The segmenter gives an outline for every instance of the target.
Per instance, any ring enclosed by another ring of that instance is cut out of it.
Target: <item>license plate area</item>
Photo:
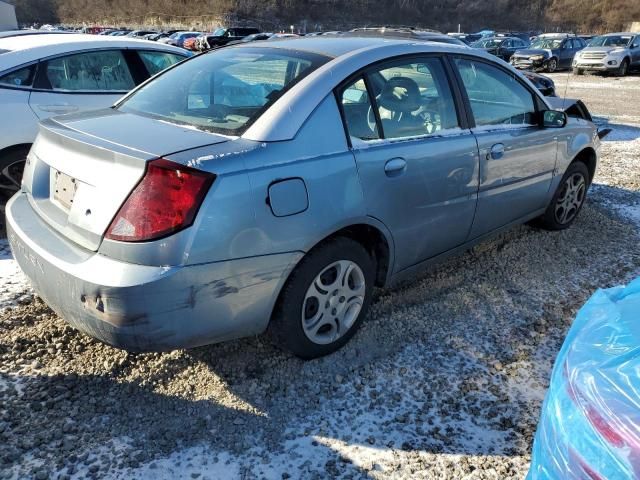
[[[72,206],[77,188],[77,183],[75,179],[64,173],[59,171],[55,171],[54,176],[54,190],[53,194],[54,200],[66,209],[69,210]]]

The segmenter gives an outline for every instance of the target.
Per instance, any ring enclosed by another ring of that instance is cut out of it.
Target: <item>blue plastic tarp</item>
[[[527,480],[553,479],[610,480],[640,478],[640,277],[626,286],[597,291],[580,310],[570,330],[554,365],[550,386],[545,399],[533,447],[532,461]]]

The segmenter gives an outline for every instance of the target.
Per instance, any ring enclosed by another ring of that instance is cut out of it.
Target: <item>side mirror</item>
[[[541,112],[542,116],[542,128],[563,128],[567,123],[567,116],[565,112],[554,110],[546,110]]]

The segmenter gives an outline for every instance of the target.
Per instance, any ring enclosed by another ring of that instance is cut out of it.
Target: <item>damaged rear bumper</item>
[[[289,273],[303,254],[296,252],[196,265],[168,267],[139,265],[118,261],[97,253],[82,249],[52,231],[31,207],[25,194],[18,193],[6,205],[7,233],[14,256],[35,290],[52,309],[75,328],[116,347],[134,351],[158,351],[193,347],[260,333],[266,328],[278,293]]]

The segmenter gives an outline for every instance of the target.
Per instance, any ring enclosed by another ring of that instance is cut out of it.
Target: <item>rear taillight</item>
[[[163,159],[150,161],[144,176],[124,203],[111,223],[106,233],[108,239],[130,242],[154,240],[174,233],[192,225],[198,210],[210,186],[215,179],[215,175],[188,167]]]

